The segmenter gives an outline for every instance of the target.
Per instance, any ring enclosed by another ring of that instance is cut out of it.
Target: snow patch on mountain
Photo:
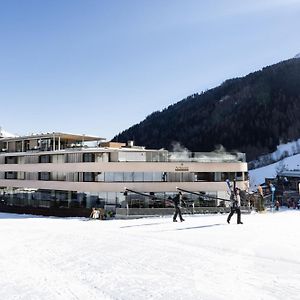
[[[252,170],[249,171],[249,173],[250,189],[254,191],[257,190],[257,186],[265,182],[265,178],[272,178],[276,177],[278,172],[285,170],[300,170],[300,154],[298,154],[288,157],[287,157],[275,163],[259,168]]]
[[[250,188],[253,191],[257,190],[257,186],[265,182],[265,178],[272,178],[276,177],[279,172],[285,170],[300,170],[300,139],[294,141],[283,144],[278,145],[276,151],[262,156],[258,158],[258,160],[249,163],[249,166],[257,168],[249,170],[249,174]]]
[[[300,154],[300,137],[299,139],[294,141],[283,144],[278,145],[276,151],[266,154],[262,155],[255,160],[249,162],[248,167],[250,169],[255,169],[264,167],[272,164],[284,159],[284,158],[295,155]]]
[[[4,130],[0,127],[0,138],[15,137],[17,136]]]
[[[295,55],[294,58],[300,58],[300,53],[299,53]]]
[[[281,145],[277,146],[277,150],[272,153],[271,154],[273,159],[278,160],[282,157],[282,155],[290,156],[293,155],[300,153],[300,137],[298,140],[290,142],[285,144],[279,144]],[[300,59],[300,56],[299,57]]]

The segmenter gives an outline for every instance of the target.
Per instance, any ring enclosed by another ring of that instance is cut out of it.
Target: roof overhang
[[[82,134],[83,135],[72,134],[57,132],[52,132],[54,133],[38,134],[34,134],[26,136],[11,137],[1,138],[0,139],[1,142],[8,142],[13,141],[30,140],[45,139],[60,138],[61,140],[76,141],[88,142],[91,141],[97,141],[106,140],[105,138],[93,136],[86,135]]]

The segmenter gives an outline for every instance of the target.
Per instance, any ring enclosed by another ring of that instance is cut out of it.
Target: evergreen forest
[[[129,140],[134,140],[135,144],[157,149],[164,148],[172,151],[173,143],[179,143],[189,150],[194,152],[215,150],[220,144],[228,151],[240,151],[246,153],[248,161],[254,159],[260,155],[274,151],[279,143],[291,141],[300,137],[300,58],[294,58],[262,69],[241,78],[236,78],[227,80],[219,86],[201,93],[194,94],[160,111],[153,112],[146,119],[115,136],[113,141],[125,142]]]

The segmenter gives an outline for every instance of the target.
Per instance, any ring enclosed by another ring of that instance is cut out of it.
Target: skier
[[[175,210],[173,218],[173,222],[177,222],[177,216],[178,214],[181,222],[185,221],[182,216],[180,208],[181,206],[181,202],[183,202],[182,196],[182,192],[180,192],[172,199],[174,203]]]
[[[243,224],[243,222],[241,222],[241,213],[240,208],[241,204],[240,195],[240,190],[237,188],[235,188],[235,192],[231,194],[231,201],[232,199],[231,209],[230,213],[227,218],[227,223],[230,224],[230,220],[233,214],[236,212],[237,216],[237,224]]]

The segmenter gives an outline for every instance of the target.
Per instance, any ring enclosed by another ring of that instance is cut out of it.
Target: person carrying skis
[[[182,196],[182,192],[180,192],[172,199],[173,201],[175,210],[173,218],[173,222],[177,222],[177,216],[178,214],[181,222],[185,221],[182,216],[180,206],[181,208],[181,202],[183,202]]]
[[[227,218],[227,223],[230,224],[230,220],[233,214],[236,213],[237,215],[237,224],[243,224],[243,222],[241,222],[241,212],[240,208],[241,204],[240,195],[240,190],[237,188],[235,188],[234,191],[235,192],[231,194],[231,201],[232,199],[231,205],[231,209],[230,213]]]

